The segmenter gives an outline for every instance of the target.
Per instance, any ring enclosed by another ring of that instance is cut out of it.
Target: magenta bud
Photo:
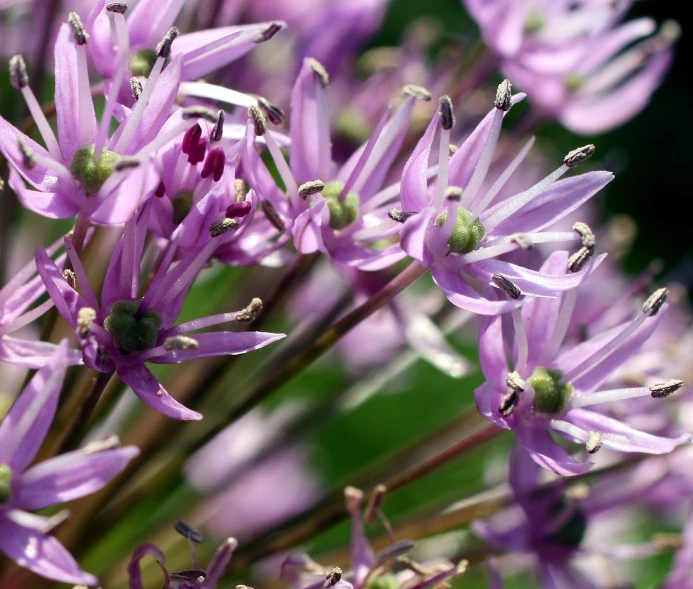
[[[194,152],[197,148],[202,134],[202,130],[198,122],[196,123],[186,131],[183,139],[181,149],[183,153],[189,155]]]
[[[250,213],[252,206],[251,201],[242,201],[233,203],[227,208],[226,213],[226,218],[241,218],[246,216]]]

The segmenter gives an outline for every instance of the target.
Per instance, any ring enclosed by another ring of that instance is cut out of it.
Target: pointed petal
[[[61,272],[43,248],[39,247],[36,254],[36,260],[37,270],[43,281],[50,297],[58,311],[73,328],[76,326],[76,320],[79,309],[88,305],[86,301],[68,284]]]
[[[405,221],[401,231],[400,238],[401,247],[409,256],[427,266],[430,266],[432,262],[432,257],[427,246],[426,237],[429,228],[433,225],[435,216],[437,212],[435,208],[431,206],[426,206],[425,208]]]
[[[64,191],[52,192],[38,191],[27,188],[23,179],[14,167],[10,167],[9,184],[24,207],[40,215],[48,218],[57,219],[69,218],[77,214],[80,210],[79,206],[65,196]]]
[[[165,567],[166,560],[162,551],[154,545],[150,544],[145,544],[138,547],[132,556],[127,568],[129,577],[129,589],[143,589],[142,578],[140,567],[140,561],[146,556],[151,556],[154,558],[164,574],[165,580],[164,587],[169,587],[169,575]]]
[[[211,588],[215,587],[224,573],[227,566],[238,543],[234,538],[229,538],[221,544],[215,553],[208,565],[206,570],[207,576],[205,583]]]
[[[186,0],[142,0],[137,5],[128,15],[127,22],[131,46],[135,50],[155,48],[165,34],[174,23],[183,5]]]
[[[495,106],[477,126],[452,156],[449,162],[449,182],[450,186],[457,186],[462,188],[466,188],[473,174],[480,157],[488,135],[494,116]]]
[[[327,199],[321,198],[312,206],[311,206],[297,217],[292,228],[292,233],[296,249],[303,254],[309,254],[318,251],[327,251],[322,236],[322,224],[329,225],[329,212],[327,208]]]
[[[57,349],[52,361],[39,370],[20,394],[9,412],[0,425],[0,464],[6,464],[19,473],[34,459],[47,433],[55,414],[67,366],[67,340],[63,340]]]
[[[118,369],[118,375],[125,384],[130,387],[133,391],[143,402],[159,412],[175,419],[184,420],[202,420],[202,414],[185,407],[170,396],[152,373],[143,365]]]
[[[93,586],[98,584],[98,579],[92,575],[81,570],[79,566],[75,560],[58,540],[39,531],[41,522],[46,520],[37,516],[29,516],[36,519],[35,529],[16,523],[17,519],[26,520],[28,515],[15,510],[0,513],[0,550],[19,565],[43,577],[63,583]]]
[[[479,342],[478,346],[479,360],[485,378],[499,388],[505,387],[505,380],[509,371],[508,360],[506,356],[504,337],[502,326],[502,317],[499,315],[483,317],[479,329]]]
[[[522,301],[495,301],[487,299],[480,295],[458,274],[447,269],[434,266],[431,271],[433,279],[436,283],[443,291],[450,302],[455,305],[470,312],[482,315],[494,315],[504,313],[520,306]]]
[[[29,341],[8,336],[3,336],[0,339],[0,361],[6,362],[19,366],[37,369],[49,364],[57,351],[58,346],[49,342],[37,341]],[[70,349],[67,353],[66,361],[69,366],[81,364],[82,360],[82,351]]]
[[[432,196],[428,192],[427,172],[432,145],[438,128],[440,115],[437,110],[429,124],[425,133],[418,143],[404,167],[401,183],[401,195],[402,211],[407,212],[419,212],[432,203]]]
[[[238,355],[262,348],[286,337],[284,334],[279,334],[259,332],[209,332],[189,334],[189,336],[196,340],[200,346],[195,349],[172,351],[148,360],[154,363],[179,363],[197,359],[225,355]]]
[[[529,426],[518,426],[515,430],[519,442],[537,464],[559,475],[566,476],[572,476],[586,472],[594,465],[590,461],[582,463],[576,461],[563,450],[547,431]]]

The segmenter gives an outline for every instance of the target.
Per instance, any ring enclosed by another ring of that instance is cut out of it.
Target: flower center
[[[117,153],[103,149],[101,155],[98,159],[94,159],[95,145],[79,148],[74,151],[70,164],[70,172],[77,182],[87,195],[93,195],[97,193],[106,180],[110,177],[114,170],[115,165],[119,161],[120,157]]]
[[[383,575],[376,575],[370,576],[366,584],[366,589],[399,589],[401,584],[395,575],[391,574],[385,574]]]
[[[535,392],[534,403],[534,407],[537,412],[555,415],[564,411],[566,407],[573,390],[573,386],[569,383],[563,384],[561,380],[563,376],[563,372],[542,367],[537,367],[527,381],[533,388]]]
[[[158,57],[157,52],[151,49],[143,49],[132,54],[129,61],[129,68],[134,76],[140,76],[148,78]]]
[[[462,254],[468,253],[476,249],[481,241],[485,236],[486,232],[484,227],[478,218],[471,222],[470,219],[474,216],[470,211],[462,207],[458,207],[457,220],[455,227],[448,240],[451,253]],[[443,227],[447,219],[447,210],[436,220],[438,227]]]
[[[578,74],[573,73],[566,76],[564,82],[566,89],[571,92],[576,92],[581,89],[585,82],[584,77]]]
[[[189,189],[182,189],[172,198],[173,214],[173,219],[175,224],[180,224],[187,216],[192,209],[194,197],[194,191]]]
[[[357,193],[352,191],[347,194],[340,200],[340,195],[344,188],[344,183],[340,182],[332,182],[325,185],[322,194],[327,201],[330,214],[330,225],[333,229],[338,230],[343,229],[357,220],[359,216],[360,204],[360,197]]]
[[[157,342],[159,329],[162,324],[162,317],[155,311],[149,308],[138,318],[137,314],[141,301],[118,301],[112,305],[109,313],[104,322],[104,327],[112,336],[115,346],[122,352],[126,354],[151,348],[155,346]]]
[[[11,498],[13,473],[12,469],[6,464],[0,464],[0,504],[6,504],[10,502]]]
[[[545,26],[546,22],[542,13],[538,10],[534,10],[530,12],[530,13],[525,23],[525,33],[530,34],[537,33]]]

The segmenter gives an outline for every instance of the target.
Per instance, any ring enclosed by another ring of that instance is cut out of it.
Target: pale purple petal
[[[329,226],[329,212],[327,208],[327,199],[321,198],[312,206],[311,206],[297,217],[292,228],[292,233],[296,249],[303,254],[309,254],[318,251],[327,251],[323,241],[322,232],[323,224]]]
[[[402,211],[407,212],[419,212],[432,203],[432,195],[429,195],[428,188],[427,173],[431,149],[439,124],[440,113],[437,111],[430,122],[424,135],[420,140],[405,165],[402,176],[401,185],[401,195]]]
[[[498,301],[490,300],[477,293],[459,274],[444,268],[440,268],[433,266],[431,273],[435,282],[443,291],[450,302],[455,305],[470,312],[482,315],[494,315],[504,313],[520,306],[523,302],[514,300],[502,301]]]
[[[138,547],[132,556],[127,568],[129,576],[129,589],[143,589],[142,578],[140,566],[140,561],[146,556],[151,556],[154,558],[164,574],[165,580],[164,587],[169,587],[169,576],[165,566],[166,559],[162,551],[156,546],[152,544],[145,544]]]
[[[593,466],[593,462],[578,462],[566,453],[551,436],[546,430],[518,425],[515,430],[519,442],[537,464],[562,476],[570,476],[585,473]]]
[[[128,15],[127,22],[131,46],[134,50],[145,49],[154,49],[168,30],[174,23],[183,5],[185,0],[142,0],[137,5]]]
[[[78,213],[80,208],[77,204],[65,196],[65,191],[51,192],[33,190],[26,187],[24,180],[14,167],[10,167],[9,184],[24,207],[42,216],[54,219],[60,219],[72,217]]]
[[[38,341],[31,341],[15,338],[8,336],[2,336],[0,339],[0,361],[8,362],[17,366],[21,366],[31,368],[40,368],[50,363],[56,352],[58,347],[54,344],[48,342]],[[66,361],[68,365],[77,365],[81,363],[82,359],[82,353],[78,350],[69,349],[67,353]]]
[[[207,577],[205,581],[205,587],[214,588],[224,573],[227,566],[238,543],[234,538],[229,538],[221,544],[210,561],[206,569]]]
[[[37,270],[43,281],[50,296],[58,311],[74,329],[76,325],[76,320],[79,309],[88,305],[86,301],[69,285],[59,269],[43,248],[37,248],[36,259]]]
[[[199,346],[195,349],[171,351],[163,355],[154,357],[148,360],[154,363],[179,363],[197,359],[225,355],[238,355],[262,348],[284,338],[285,334],[279,334],[248,331],[250,332],[213,332],[188,334],[198,342]]]
[[[400,238],[401,247],[409,256],[427,266],[430,266],[432,262],[431,255],[427,248],[426,239],[427,232],[434,222],[434,218],[437,212],[434,207],[428,206],[405,221],[401,231]]]

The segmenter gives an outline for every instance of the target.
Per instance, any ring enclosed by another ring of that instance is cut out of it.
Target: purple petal
[[[548,431],[530,426],[518,426],[515,431],[519,442],[537,464],[559,475],[570,476],[585,473],[593,466],[592,462],[578,462],[566,453],[551,436]]]
[[[487,566],[489,573],[489,582],[488,589],[503,589],[504,586],[501,574],[495,558],[487,558]]]
[[[38,371],[21,393],[0,425],[0,464],[7,464],[14,470],[21,473],[35,457],[48,431],[56,411],[67,365],[67,340],[63,340],[58,347],[52,360]]]
[[[406,220],[402,228],[400,236],[401,247],[409,256],[427,266],[430,266],[432,262],[432,257],[427,247],[426,238],[428,230],[433,224],[434,218],[437,212],[434,207],[427,206],[418,213]]]
[[[150,362],[168,364],[185,362],[191,360],[226,355],[237,355],[259,349],[284,338],[285,334],[279,334],[259,332],[208,332],[190,334],[190,336],[197,341],[199,345],[196,349],[172,351],[160,356],[149,359]]]
[[[320,79],[311,66],[310,60],[305,59],[291,94],[291,115],[290,119],[291,139],[290,157],[291,169],[298,184],[319,179],[327,182],[333,179],[333,171],[331,141],[325,91]]]
[[[204,584],[213,589],[222,577],[236,547],[239,543],[233,538],[229,538],[221,544],[210,561],[206,569],[207,577]]]
[[[154,558],[164,574],[165,580],[164,587],[169,587],[169,576],[165,566],[166,559],[162,551],[154,545],[150,544],[145,544],[138,547],[132,556],[127,568],[130,579],[129,585],[129,589],[143,589],[142,579],[140,567],[140,561],[146,556],[151,556]]]
[[[89,52],[94,66],[102,76],[109,79],[113,77],[115,70],[117,60],[108,12],[105,10],[106,0],[98,0],[94,5],[87,19],[87,29],[90,35],[89,44]]]
[[[125,467],[129,461],[139,454],[139,450],[132,445],[124,448],[104,451],[88,455],[82,450],[67,453],[45,461],[27,470],[22,476],[12,503],[23,509],[33,511],[74,500],[98,491]]]
[[[35,369],[45,366],[50,363],[58,348],[55,344],[41,341],[29,341],[8,336],[2,336],[0,339],[0,360],[17,366],[21,366]],[[78,350],[69,349],[67,352],[66,362],[68,366],[77,365],[82,362],[82,353]]]
[[[183,5],[185,0],[141,0],[128,16],[127,23],[131,46],[134,50],[155,48],[168,30],[174,23]]]
[[[498,316],[483,317],[479,329],[479,340],[478,347],[479,359],[482,371],[486,379],[501,388],[505,385],[505,379],[509,371],[508,360],[506,356],[503,331],[502,326],[502,318],[499,314]]]
[[[318,251],[327,251],[322,236],[322,224],[329,225],[329,212],[327,208],[327,199],[321,198],[312,206],[299,215],[296,219],[292,228],[292,233],[296,249],[303,254],[309,254]]]
[[[679,445],[693,443],[693,436],[685,434],[677,438],[666,438],[645,433],[632,428],[617,420],[588,410],[580,409],[572,409],[565,415],[565,420],[587,431],[597,431],[603,435],[603,446],[622,452],[638,452],[652,454],[665,454],[670,452]]]
[[[443,291],[450,302],[456,306],[476,314],[485,315],[494,315],[504,313],[520,306],[523,302],[510,300],[506,301],[495,301],[487,299],[480,295],[458,274],[445,268],[440,268],[437,266],[433,266],[431,271],[434,281]]]
[[[170,396],[152,373],[143,365],[118,369],[118,375],[125,384],[130,387],[133,391],[143,402],[164,415],[180,420],[201,420],[203,415],[185,407]]]
[[[89,86],[89,80],[80,76],[81,72],[78,63],[78,47],[69,24],[65,23],[61,26],[55,46],[55,103],[59,142],[63,157],[68,161],[76,148],[90,145],[95,141],[96,120],[91,93],[87,94],[89,100],[80,100],[84,93],[80,91]],[[81,129],[84,121],[87,129]],[[86,47],[82,47],[80,51],[86,51]],[[82,140],[82,136],[87,139],[86,143]]]
[[[435,135],[438,128],[440,115],[437,110],[429,124],[425,133],[418,143],[404,167],[401,183],[401,196],[402,210],[406,212],[419,212],[432,203],[432,199],[428,192],[427,169],[428,171],[430,153]]]
[[[0,514],[0,550],[21,566],[43,577],[64,583],[93,586],[98,584],[98,579],[92,575],[82,571],[75,560],[58,540],[53,537],[44,535],[40,530],[41,522],[45,522],[45,518],[11,510]],[[30,522],[30,518],[35,520],[33,527],[27,527],[21,523]]]
[[[48,218],[57,219],[69,218],[79,213],[80,207],[71,200],[65,196],[65,191],[52,192],[38,191],[27,188],[23,179],[14,167],[10,167],[9,184],[24,207],[40,215]]]
[[[479,159],[488,135],[494,116],[495,106],[477,126],[452,156],[449,162],[449,185],[464,188],[467,186],[473,174]]]
[[[49,295],[59,312],[73,328],[76,327],[76,320],[79,309],[88,305],[86,301],[68,284],[61,272],[43,248],[39,247],[36,254],[36,260],[37,270],[45,285]]]

